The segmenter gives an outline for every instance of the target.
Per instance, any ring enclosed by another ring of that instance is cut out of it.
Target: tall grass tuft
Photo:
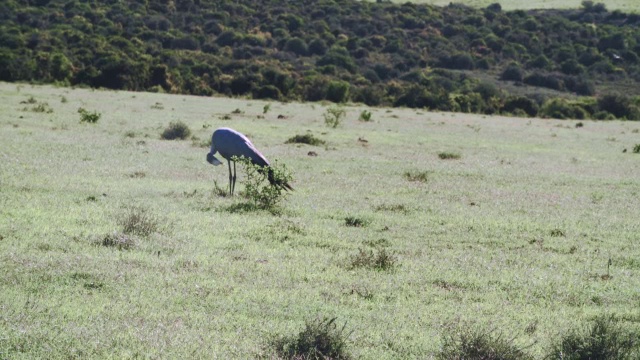
[[[155,232],[157,232],[160,227],[159,225],[160,221],[157,217],[151,214],[145,209],[141,207],[130,207],[125,209],[125,212],[118,217],[117,222],[122,228],[122,232],[129,235],[148,236]]]
[[[533,357],[525,352],[524,350],[513,343],[513,339],[506,339],[503,334],[480,329],[460,329],[458,332],[445,336],[444,342],[440,352],[436,355],[436,359],[443,360],[466,360],[471,359],[494,360],[533,360]]]
[[[271,343],[279,359],[342,359],[347,360],[353,358],[347,351],[346,346],[350,333],[345,332],[346,323],[340,329],[336,323],[336,318],[326,318],[306,322],[305,329],[296,335],[289,337],[283,337],[275,340]]]
[[[572,330],[560,338],[558,342],[552,345],[548,358],[553,359],[579,360],[600,359],[614,359],[618,360],[635,359],[640,359],[640,335],[624,329],[619,326],[611,316],[599,316],[593,322],[590,327],[584,330]]]
[[[363,267],[383,271],[393,269],[397,264],[397,257],[390,251],[382,247],[381,247],[376,250],[359,249],[359,251],[356,255],[352,256],[349,266],[350,269],[360,268]]]

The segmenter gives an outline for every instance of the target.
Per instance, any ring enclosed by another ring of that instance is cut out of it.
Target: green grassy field
[[[357,121],[362,107],[348,106],[345,123],[333,130],[324,125],[323,115],[327,107],[320,104],[274,103],[262,120],[264,102],[246,100],[0,84],[0,358],[201,358],[240,359],[270,356],[269,339],[298,333],[309,319],[332,317],[349,332],[348,351],[357,359],[430,359],[439,351],[444,335],[461,328],[476,326],[502,332],[539,359],[562,334],[602,314],[612,314],[626,328],[640,330],[640,165],[640,155],[632,152],[640,140],[640,122],[628,122],[564,121],[495,117],[398,109],[372,109],[372,122]],[[214,167],[205,162],[206,144],[213,130],[224,125],[246,133],[268,158],[285,164],[293,173],[295,190],[284,202],[279,216],[265,211],[241,211],[245,199],[216,196],[213,183],[227,187],[227,166]],[[131,248],[121,250],[104,240],[122,236],[124,218],[136,211],[149,217],[150,235],[123,237]],[[378,251],[383,248],[395,258],[393,269],[351,268],[359,249]],[[161,132],[174,121],[184,121],[195,138],[183,141],[160,140]],[[284,143],[291,137],[309,133],[327,142],[323,147]],[[96,124],[80,123],[79,107],[103,114]],[[346,226],[347,216],[363,220],[365,227]],[[440,159],[441,152],[460,155],[459,159]]]
[[[474,7],[483,8],[494,3],[499,3],[504,10],[529,9],[568,9],[572,8],[576,9],[582,7],[582,0],[565,0],[561,1],[555,0],[532,0],[528,1],[516,0],[505,0],[501,1],[491,0],[459,0],[455,1],[445,0],[415,0],[410,2],[428,4],[439,6],[446,6],[452,3],[460,3]],[[594,3],[604,3],[608,10],[620,10],[626,12],[638,12],[640,9],[637,1],[633,0],[625,0],[601,1],[595,0]],[[395,1],[393,2],[403,3],[407,1]]]

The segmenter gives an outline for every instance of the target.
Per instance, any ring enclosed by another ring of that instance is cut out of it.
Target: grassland
[[[336,129],[326,127],[322,116],[328,107],[318,104],[272,103],[264,115],[265,102],[244,100],[0,84],[0,358],[200,358],[243,359],[270,356],[269,339],[299,333],[307,320],[332,316],[351,333],[347,346],[354,359],[430,359],[439,351],[444,335],[461,327],[482,327],[504,333],[539,359],[560,335],[605,313],[615,316],[625,328],[640,330],[640,246],[640,156],[631,150],[640,143],[639,122],[564,121],[493,117],[397,109],[373,109],[370,123],[356,120],[364,107],[348,106],[346,120]],[[205,162],[208,137],[219,126],[230,126],[247,134],[269,159],[285,163],[294,173],[294,188],[278,216],[265,211],[242,211],[243,198],[220,197],[214,190],[214,180],[223,189],[227,183],[227,166],[213,167]],[[394,256],[393,267],[374,270],[353,260],[360,254],[381,249]],[[160,135],[171,122],[187,123],[194,138],[182,141],[160,140]],[[131,212],[146,215],[149,234],[127,235],[122,232]],[[325,145],[285,144],[289,138],[306,133],[325,141]],[[97,124],[80,123],[79,107],[102,114]]]
[[[410,2],[428,4],[439,6],[446,6],[452,3],[459,3],[474,7],[483,8],[494,3],[498,3],[506,10],[517,10],[521,9],[525,10],[534,9],[576,9],[581,8],[582,0],[568,0],[564,1],[552,0],[533,0],[529,1],[515,0],[505,0],[501,1],[487,0],[460,0],[456,1],[442,0],[416,0]],[[615,0],[613,1],[592,1],[595,3],[604,3],[609,10],[620,10],[626,12],[636,13],[640,11],[637,1],[631,0]],[[394,2],[403,3],[406,1],[395,1]]]

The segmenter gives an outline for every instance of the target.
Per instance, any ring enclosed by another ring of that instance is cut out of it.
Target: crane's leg
[[[233,196],[232,179],[231,165],[231,161],[230,160],[226,160],[228,161],[229,177],[229,195],[232,196]]]
[[[236,163],[234,160],[233,165],[233,178],[232,195],[235,190],[236,176]]]

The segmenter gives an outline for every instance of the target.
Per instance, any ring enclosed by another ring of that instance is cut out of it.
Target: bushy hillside
[[[357,2],[350,0],[324,1],[208,1],[191,0],[163,1],[151,0],[97,1],[61,0],[6,0],[0,6],[0,80],[47,82],[108,88],[207,95],[220,94],[284,100],[360,102],[370,105],[389,105],[492,114],[496,113],[563,118],[617,118],[640,119],[639,101],[626,95],[639,88],[640,72],[640,15],[607,10],[603,4],[584,1],[581,10],[503,11],[498,3],[481,10],[453,4],[443,8],[425,5]]]

